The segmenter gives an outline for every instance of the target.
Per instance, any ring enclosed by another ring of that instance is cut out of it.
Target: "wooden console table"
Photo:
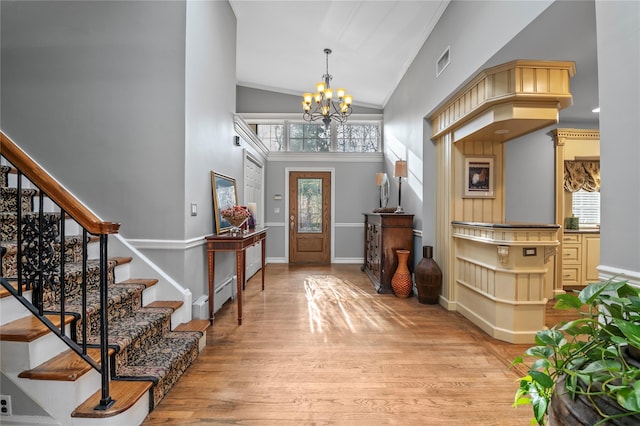
[[[265,248],[266,232],[268,228],[251,229],[247,234],[240,236],[233,236],[229,234],[214,235],[206,236],[208,256],[208,281],[209,303],[209,317],[212,324],[214,317],[214,292],[215,252],[236,252],[237,285],[237,306],[238,324],[242,325],[242,293],[245,287],[245,275],[246,249],[258,243],[261,243],[262,259],[261,269],[262,277],[262,290],[264,290],[265,264]]]

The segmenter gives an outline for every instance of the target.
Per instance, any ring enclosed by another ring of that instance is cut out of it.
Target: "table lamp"
[[[395,162],[394,173],[394,177],[397,177],[399,181],[399,185],[398,206],[394,213],[405,213],[401,205],[401,189],[402,177],[406,178],[408,176],[407,171],[407,160],[398,160]]]

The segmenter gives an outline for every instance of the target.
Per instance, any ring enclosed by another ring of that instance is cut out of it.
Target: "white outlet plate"
[[[0,395],[0,415],[12,416],[12,411],[11,396],[9,395]]]

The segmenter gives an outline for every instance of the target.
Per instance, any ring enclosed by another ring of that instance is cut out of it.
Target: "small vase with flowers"
[[[233,206],[228,208],[221,211],[221,216],[232,225],[230,230],[230,234],[234,236],[242,236],[244,231],[241,228],[243,224],[247,221],[250,216],[250,212],[246,207],[242,206]]]

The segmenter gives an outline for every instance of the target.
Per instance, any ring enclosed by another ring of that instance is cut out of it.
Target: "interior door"
[[[263,195],[263,163],[249,152],[245,150],[244,161],[244,205],[253,210],[256,226],[262,227]],[[260,270],[262,258],[261,243],[257,245],[247,248],[245,252],[246,260],[246,266],[245,275],[248,279]]]
[[[331,260],[331,219],[330,215],[331,209],[331,172],[290,172],[289,179],[289,263],[302,263],[329,264]]]

